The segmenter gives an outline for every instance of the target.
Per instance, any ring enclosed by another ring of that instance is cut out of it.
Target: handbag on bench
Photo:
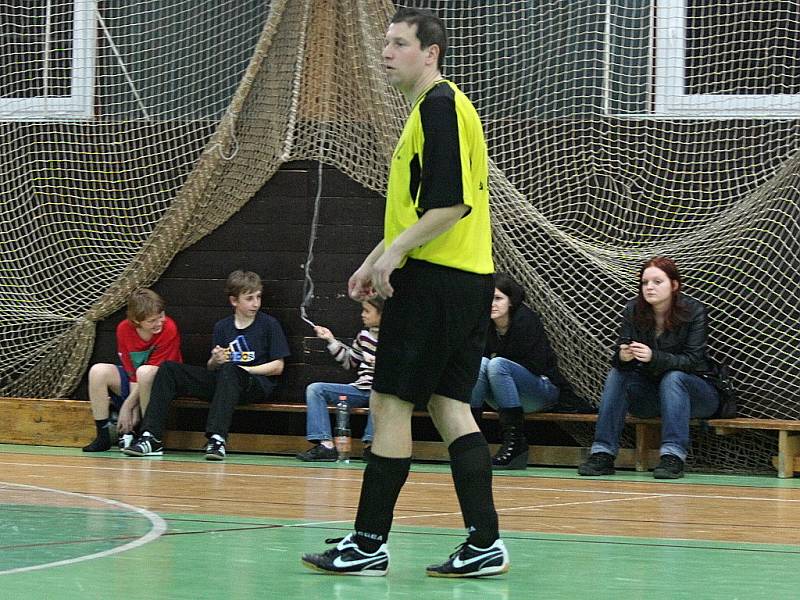
[[[716,359],[710,358],[711,370],[701,376],[715,386],[719,395],[719,405],[717,410],[711,418],[728,419],[737,417],[737,398],[730,367],[724,362]]]

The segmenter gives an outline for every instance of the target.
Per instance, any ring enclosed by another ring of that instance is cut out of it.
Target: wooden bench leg
[[[800,435],[783,430],[779,432],[779,443],[777,469],[779,478],[790,478],[794,477],[795,467],[795,458],[800,456]]]
[[[660,426],[656,425],[637,423],[635,426],[635,467],[636,471],[643,472],[648,471],[650,467],[650,450],[659,448],[660,442]]]

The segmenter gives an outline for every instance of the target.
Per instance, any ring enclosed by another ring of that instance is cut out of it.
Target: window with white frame
[[[654,3],[654,42],[651,114],[655,116],[789,118],[800,117],[800,4],[795,0],[754,1],[748,0],[660,0]]]
[[[94,73],[96,42],[96,0],[35,0],[3,4],[0,45],[0,120],[47,120],[88,119],[93,116],[94,102]]]

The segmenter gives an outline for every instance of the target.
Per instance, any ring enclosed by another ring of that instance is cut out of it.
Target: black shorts
[[[480,275],[409,258],[403,268],[394,271],[390,278],[395,293],[386,302],[382,313],[373,386],[375,391],[396,396],[420,409],[425,409],[432,393],[468,403],[479,371],[490,315],[490,309],[494,291],[493,275]]]

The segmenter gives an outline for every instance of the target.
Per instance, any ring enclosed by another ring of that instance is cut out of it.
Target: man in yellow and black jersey
[[[491,487],[491,460],[489,449],[471,414],[469,402],[479,369],[494,291],[488,184],[488,157],[480,119],[472,104],[456,86],[442,77],[441,68],[448,41],[442,22],[430,12],[417,9],[399,9],[388,26],[382,58],[390,84],[403,93],[412,108],[391,160],[383,238],[348,281],[350,295],[358,301],[376,295],[386,298],[370,403],[375,429],[372,451],[364,476],[354,532],[323,553],[303,555],[305,566],[335,574],[385,575],[390,559],[386,545],[396,501],[409,472],[412,442],[411,418],[414,408],[427,408],[449,450],[453,479],[469,537],[447,561],[427,567],[427,575],[446,577],[476,577],[505,573],[509,567],[508,554],[499,534]]]
[[[411,248],[401,258],[400,267],[407,257],[478,274],[493,274],[488,184],[488,158],[480,120],[472,104],[454,83],[438,78],[417,97],[394,152],[390,170],[384,226],[385,237],[381,246],[389,249],[398,237],[414,225],[431,209],[450,208],[458,217],[451,227],[427,242]]]

